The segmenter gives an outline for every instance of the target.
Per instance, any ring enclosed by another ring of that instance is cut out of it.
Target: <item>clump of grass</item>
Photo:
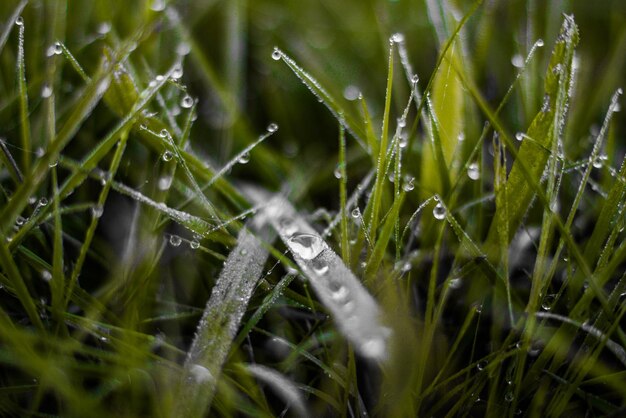
[[[230,2],[223,7],[157,0],[116,4],[35,0],[0,4],[0,243],[0,413],[7,416],[401,416],[620,416],[626,406],[624,300],[626,167],[620,136],[620,40],[609,50],[600,88],[588,92],[587,70],[593,66],[575,18],[554,4],[542,20],[533,1],[524,12],[523,43],[495,42],[496,18],[509,11],[516,28],[522,20],[515,5],[476,2],[465,8],[445,2],[374,2],[389,14],[380,20],[355,1],[320,9],[300,2]],[[340,36],[321,22],[347,23],[346,16],[354,16],[359,37]],[[435,44],[415,50],[431,30]],[[297,36],[287,29],[286,22],[304,29]],[[323,61],[317,48],[327,48]]]

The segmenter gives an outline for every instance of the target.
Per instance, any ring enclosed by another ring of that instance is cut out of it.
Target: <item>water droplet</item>
[[[313,270],[317,275],[322,276],[327,274],[329,270],[329,267],[326,261],[321,259],[314,259],[312,265]]]
[[[404,128],[406,125],[406,119],[404,118],[398,118],[397,121],[397,123],[400,128]]]
[[[392,172],[390,172],[388,176],[388,180],[392,183],[396,182],[395,181],[395,174],[392,170]]]
[[[347,86],[346,86],[343,92],[344,98],[350,101],[354,101],[354,100],[358,99],[360,91],[359,88],[354,85],[349,85]]]
[[[97,32],[101,35],[104,35],[110,32],[111,28],[111,23],[109,22],[101,22],[97,28]]]
[[[462,280],[459,278],[454,278],[449,281],[449,288],[453,289],[457,289],[461,287],[462,283]]]
[[[539,355],[543,348],[543,342],[538,340],[539,341],[534,341],[528,348],[528,355],[532,357]]]
[[[181,245],[182,241],[181,237],[177,235],[171,235],[169,239],[169,243],[174,247],[177,247]]]
[[[23,225],[26,221],[25,217],[19,216],[16,219],[16,224],[18,227]]]
[[[18,26],[22,26],[24,23],[23,17],[22,16],[18,16],[15,21],[15,24]]]
[[[156,12],[163,11],[165,8],[165,1],[163,0],[153,0],[152,4],[151,5],[151,10],[156,11]]]
[[[41,91],[41,97],[44,98],[49,98],[52,94],[53,90],[52,89],[48,84],[44,84]]]
[[[484,370],[487,366],[488,362],[486,361],[479,361],[476,366],[479,371],[480,371]]]
[[[60,42],[55,42],[53,51],[55,55],[61,55],[63,51],[63,50],[62,46]]]
[[[329,288],[331,291],[331,296],[335,301],[340,303],[344,303],[349,294],[349,291],[347,287],[335,281],[331,281],[329,284]]]
[[[175,80],[177,80],[181,78],[183,74],[183,68],[181,64],[176,64],[176,65],[173,69],[170,77]]]
[[[398,146],[403,149],[407,147],[408,143],[408,138],[406,134],[404,133],[400,135]]]
[[[103,206],[98,204],[99,205],[92,206],[91,211],[92,217],[95,218],[100,218],[103,214],[104,209]]]
[[[550,311],[552,308],[556,299],[556,295],[552,294],[548,295],[546,295],[543,300],[541,305],[542,309],[546,311]]]
[[[50,167],[48,168],[53,168],[57,166],[58,164],[58,160],[52,160],[54,161],[50,161],[48,165]]]
[[[512,65],[518,68],[522,68],[524,65],[524,59],[521,54],[516,54],[512,57],[511,61]]]
[[[378,358],[384,357],[386,348],[386,345],[384,339],[379,337],[374,337],[376,338],[371,338],[366,341],[361,345],[360,350],[363,355],[367,357]]]
[[[465,133],[463,132],[461,132],[459,133],[457,138],[458,142],[464,142],[465,140]]]
[[[595,157],[592,164],[593,164],[593,167],[598,168],[602,168],[603,164],[604,166],[604,161],[608,160],[608,157],[605,155],[599,155]]]
[[[42,207],[47,205],[48,203],[48,199],[45,197],[41,197],[38,202],[38,206],[42,206]]]
[[[468,166],[467,173],[468,177],[472,180],[478,180],[480,177],[480,171],[478,163],[474,162]]]
[[[536,42],[536,44],[539,48],[540,47],[544,46],[544,41],[542,39],[538,39]]]
[[[545,94],[543,100],[541,110],[541,112],[546,113],[550,111],[551,101],[549,94]]]
[[[182,42],[178,44],[176,48],[176,54],[180,56],[184,56],[189,54],[191,50],[191,48],[189,44],[185,42]]]
[[[194,103],[194,99],[188,95],[186,95],[182,98],[181,103],[181,107],[187,109],[192,107]]]
[[[162,129],[160,132],[160,137],[166,138],[170,136],[170,135],[167,129]]]
[[[523,140],[525,135],[521,132],[517,132],[515,135],[515,137],[517,141],[521,141]]]
[[[288,242],[290,249],[301,258],[305,260],[311,260],[317,257],[324,249],[324,241],[317,235],[302,233],[303,234],[298,234],[291,237]]]
[[[512,402],[514,400],[514,396],[513,392],[509,391],[505,394],[504,400],[507,402]]]
[[[171,161],[173,157],[173,153],[171,151],[167,150],[162,154],[162,160],[166,162],[167,162]]]
[[[48,282],[52,279],[52,275],[50,271],[46,270],[43,270],[41,273],[41,277],[44,281]]]
[[[267,127],[267,131],[271,133],[273,133],[277,131],[278,129],[278,125],[275,123],[270,123]]]
[[[414,178],[410,176],[405,176],[403,187],[403,190],[406,192],[412,191],[414,188]]]
[[[396,43],[400,43],[404,41],[404,35],[401,33],[396,33],[392,35],[391,40],[391,41]]]
[[[243,256],[247,255],[248,254],[248,250],[244,248],[240,250],[240,254]]]
[[[159,178],[157,184],[158,189],[162,191],[168,190],[171,186],[173,178],[173,177],[168,175],[164,175]]]
[[[271,55],[272,59],[276,61],[281,59],[282,55],[281,51],[277,48],[275,47]]]
[[[238,162],[240,164],[247,164],[250,160],[250,156],[249,152],[246,152],[239,157]]]
[[[416,74],[411,77],[411,81],[414,85],[418,83],[419,81],[419,76]]]
[[[480,303],[475,303],[471,305],[474,309],[476,313],[480,314],[482,313],[483,305]]]
[[[337,179],[341,179],[342,177],[342,172],[341,168],[342,168],[340,163],[338,163],[335,168],[333,173],[335,178]]]
[[[351,211],[351,214],[352,218],[357,219],[359,219],[361,215],[360,209],[357,207]]]
[[[202,383],[210,381],[214,378],[213,377],[209,370],[205,367],[197,364],[194,364],[190,369],[191,378],[192,377],[196,383]]]
[[[194,249],[198,249],[200,247],[200,243],[198,241],[194,240],[191,240],[189,244],[190,248],[196,250]]]
[[[401,270],[404,274],[405,273],[409,272],[412,268],[412,264],[408,261],[407,261],[402,265]]]
[[[438,220],[442,220],[445,218],[446,214],[446,209],[442,204],[440,201],[434,208],[433,210],[433,214],[434,218]]]

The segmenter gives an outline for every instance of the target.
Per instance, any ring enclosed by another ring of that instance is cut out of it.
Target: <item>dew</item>
[[[488,362],[486,361],[479,361],[476,366],[479,371],[480,371],[484,370],[487,366]]]
[[[271,123],[267,126],[267,130],[269,133],[273,133],[277,131],[278,129],[278,125],[275,123]]]
[[[406,119],[402,117],[397,119],[397,123],[400,128],[404,128],[406,125]]]
[[[521,141],[523,140],[525,135],[521,132],[517,132],[515,135],[515,137],[517,141]]]
[[[190,373],[192,377],[196,383],[203,383],[211,381],[213,377],[209,370],[205,367],[197,364],[194,364],[190,369]]]
[[[351,214],[352,218],[357,219],[359,219],[361,215],[360,209],[357,207],[351,211]]]
[[[159,134],[160,137],[165,138],[169,137],[170,135],[168,130],[166,129],[162,129]]]
[[[402,187],[405,192],[408,192],[413,190],[415,186],[414,185],[414,178],[410,176],[405,176],[403,187]]]
[[[50,161],[48,165],[50,167],[48,168],[53,168],[57,166],[58,164],[58,160],[52,160],[54,161]]]
[[[41,273],[41,277],[44,281],[48,282],[52,279],[52,275],[50,271],[46,270],[43,270]]]
[[[353,101],[357,99],[358,99],[360,92],[359,88],[357,86],[353,85],[350,85],[346,86],[343,92],[343,95],[346,100]]]
[[[593,167],[598,168],[602,168],[603,164],[604,166],[604,161],[608,160],[608,157],[605,155],[599,155],[595,157],[592,164],[593,164]]]
[[[459,278],[454,278],[449,281],[449,288],[453,289],[457,289],[461,287],[462,283],[462,280]]]
[[[402,134],[399,139],[399,141],[398,146],[403,149],[407,147],[408,143],[408,136],[407,138],[406,134]]]
[[[360,350],[362,354],[368,357],[376,358],[380,358],[385,356],[386,346],[385,348],[385,343],[384,339],[379,337],[374,337],[376,338],[371,338],[366,341],[360,346]]]
[[[18,227],[23,225],[26,221],[25,217],[19,216],[16,219],[16,224]]]
[[[318,256],[324,249],[324,241],[317,235],[303,233],[292,236],[288,241],[291,251],[298,255],[301,258],[305,260],[311,260]]]
[[[156,12],[163,11],[165,8],[165,1],[163,0],[153,0],[152,4],[151,5],[151,10],[156,11]]]
[[[248,250],[244,248],[242,249],[241,249],[240,253],[242,256],[246,256],[248,254]]]
[[[47,98],[51,97],[53,91],[51,87],[47,84],[44,84],[41,91],[41,97],[43,98]]]
[[[32,196],[28,198],[28,203],[31,205],[35,204],[37,202],[37,198],[34,196]]]
[[[504,400],[507,402],[512,402],[514,400],[514,396],[513,392],[509,391],[505,394]]]
[[[400,43],[404,41],[404,35],[401,33],[394,33],[391,38],[391,41],[396,43]]]
[[[457,138],[458,142],[464,142],[466,138],[464,132],[461,132],[459,133]]]
[[[327,274],[329,271],[329,267],[326,261],[322,260],[314,260],[312,266],[313,270],[318,276],[322,276]]]
[[[237,162],[240,164],[247,164],[250,160],[250,153],[248,152],[244,152],[246,153],[241,154],[238,159]]]
[[[402,265],[401,270],[403,273],[407,273],[408,272],[412,269],[412,264],[408,261]]]
[[[335,178],[337,179],[341,179],[342,177],[342,168],[340,163],[338,163],[335,168],[333,172]]]
[[[412,76],[411,79],[412,84],[416,85],[419,81],[419,76],[416,74]]]
[[[542,309],[546,311],[550,311],[552,308],[556,298],[556,296],[552,294],[551,295],[547,295],[543,300],[541,305]]]
[[[157,184],[158,189],[162,191],[168,190],[171,186],[173,178],[173,177],[168,175],[164,175],[159,178]]]
[[[281,51],[277,48],[274,48],[273,52],[272,52],[271,56],[273,60],[277,61],[281,59],[282,55]]]
[[[434,208],[433,210],[433,214],[434,218],[438,220],[442,220],[445,218],[446,214],[446,209],[442,204],[440,201]]]
[[[112,27],[110,22],[101,22],[97,28],[97,33],[101,34],[99,35],[104,35],[110,32],[111,28]]]
[[[390,172],[388,176],[388,180],[392,183],[396,182],[395,181],[395,174],[394,172]]]
[[[183,68],[181,64],[177,64],[173,69],[170,76],[172,79],[177,80],[181,78],[183,74]]]
[[[541,110],[541,112],[546,113],[550,111],[551,101],[550,96],[549,94],[545,94],[543,100]]]
[[[474,303],[472,306],[474,309],[476,313],[480,314],[482,313],[483,305],[479,303]]]
[[[173,153],[171,151],[167,150],[162,154],[162,160],[166,162],[167,162],[171,161],[173,157]]]
[[[480,171],[478,163],[474,162],[469,165],[467,170],[467,174],[470,179],[475,181],[480,179]]]
[[[349,294],[349,291],[347,287],[336,282],[332,282],[328,285],[331,291],[331,297],[336,301],[342,303],[340,302],[345,302]]]
[[[532,357],[537,357],[535,356],[539,355],[543,348],[543,343],[540,341],[534,341],[528,348],[528,355]]]
[[[522,68],[524,65],[524,59],[521,54],[516,54],[512,57],[511,61],[512,65],[518,68]]]
[[[169,239],[169,243],[174,247],[176,247],[180,246],[182,242],[182,238],[180,236],[176,235],[171,235]]]
[[[62,46],[60,42],[55,42],[53,46],[53,51],[54,55],[61,55],[63,51]]]
[[[45,197],[41,197],[38,202],[38,206],[40,206],[42,207],[47,205],[48,203],[48,199]]]
[[[100,218],[103,214],[104,209],[103,206],[98,204],[98,205],[93,206],[91,209],[91,213],[93,218]]]
[[[544,45],[544,41],[542,39],[538,39],[536,42],[536,45],[539,47],[543,47]]]
[[[194,103],[194,99],[190,96],[189,95],[185,95],[182,99],[180,104],[182,108],[188,109],[192,107]]]
[[[15,21],[15,24],[18,26],[22,26],[24,23],[23,17],[22,16],[18,16]]]
[[[200,247],[200,243],[198,241],[194,240],[191,240],[189,244],[190,248],[196,250],[194,249],[198,249]]]

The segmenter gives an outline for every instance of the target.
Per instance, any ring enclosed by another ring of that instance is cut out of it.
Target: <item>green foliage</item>
[[[123,1],[0,1],[0,415],[32,417],[373,416],[622,416],[626,407],[626,285],[624,121],[619,109],[625,77],[626,11],[623,2],[488,2],[379,0],[338,2],[141,0]]]

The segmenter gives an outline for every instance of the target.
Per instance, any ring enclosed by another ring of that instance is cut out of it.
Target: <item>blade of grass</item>
[[[17,80],[20,115],[20,126],[22,157],[22,169],[27,173],[30,171],[31,159],[32,154],[31,149],[31,137],[28,98],[25,66],[24,49],[25,25],[23,23],[18,26],[19,35],[17,61]]]

